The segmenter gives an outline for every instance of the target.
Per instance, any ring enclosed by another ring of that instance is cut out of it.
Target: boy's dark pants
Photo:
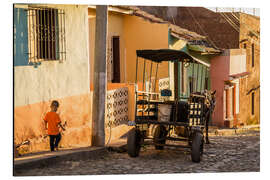
[[[61,139],[61,134],[60,133],[57,135],[49,135],[50,139],[50,147],[51,151],[54,151],[54,148],[57,148],[59,143]]]

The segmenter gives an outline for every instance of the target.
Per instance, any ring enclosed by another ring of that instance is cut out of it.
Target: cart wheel
[[[166,127],[161,125],[157,125],[154,132],[154,143],[163,144],[165,144],[166,140],[166,139],[159,140],[159,139],[164,138],[165,138],[167,134]],[[164,148],[164,146],[155,145],[155,149],[159,150],[163,150]]]
[[[198,162],[196,163],[200,162],[203,152],[203,148],[204,142],[202,133],[198,132],[196,132],[193,138],[192,142],[191,153],[191,157],[193,162]]]
[[[134,128],[130,130],[128,134],[127,143],[128,146],[127,150],[130,157],[137,157],[139,155],[140,147],[141,147],[140,142],[140,131],[138,129]]]

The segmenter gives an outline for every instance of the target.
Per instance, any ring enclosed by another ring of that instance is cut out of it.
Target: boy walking
[[[44,119],[45,125],[45,129],[49,130],[48,131],[48,134],[50,138],[50,149],[51,151],[58,150],[58,145],[61,139],[61,135],[59,131],[59,126],[64,130],[66,129],[61,125],[61,121],[59,116],[56,112],[59,106],[59,102],[54,100],[52,103],[50,107],[51,109],[51,111],[46,114]]]

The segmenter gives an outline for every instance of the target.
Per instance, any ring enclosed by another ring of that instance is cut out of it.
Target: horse
[[[204,94],[206,98],[205,97],[205,102],[206,108],[204,112],[205,120],[206,138],[205,136],[206,140],[206,144],[209,144],[210,142],[208,136],[208,131],[209,121],[212,114],[214,110],[216,102],[216,90],[214,91],[210,91],[206,90],[205,89]]]
[[[204,90],[204,92],[195,92],[191,93],[191,98],[193,98],[199,95],[200,96],[204,97],[204,107],[203,114],[202,114],[204,118],[205,124],[206,133],[205,140],[206,144],[210,144],[210,142],[208,136],[208,129],[210,118],[214,110],[216,102],[216,98],[215,93],[216,95],[216,90],[214,91],[208,90]]]

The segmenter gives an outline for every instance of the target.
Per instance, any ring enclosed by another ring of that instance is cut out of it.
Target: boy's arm
[[[60,121],[59,126],[63,129],[61,130],[65,131],[65,129],[62,125]]]

